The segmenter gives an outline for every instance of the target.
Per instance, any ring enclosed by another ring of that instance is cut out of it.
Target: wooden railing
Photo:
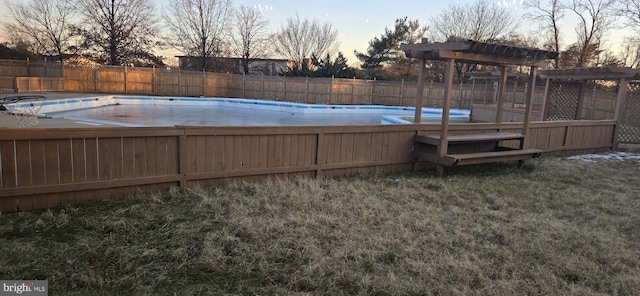
[[[432,163],[416,162],[412,156],[414,134],[420,133],[437,133],[440,125],[424,124],[415,125],[264,127],[181,127],[46,129],[4,129],[0,135],[0,208],[2,212],[52,207],[89,200],[120,198],[133,194],[163,192],[172,187],[214,186],[233,182],[252,181],[270,177],[337,177],[363,173],[390,173],[431,167]],[[615,124],[611,121],[570,121],[566,122],[532,122],[526,142],[527,148],[540,148],[548,154],[603,151],[611,148]],[[488,131],[521,131],[521,123],[503,124],[455,124],[450,127],[452,133]]]

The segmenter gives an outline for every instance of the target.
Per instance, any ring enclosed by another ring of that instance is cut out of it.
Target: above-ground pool
[[[272,126],[295,125],[359,125],[412,123],[415,108],[372,105],[326,105],[243,99],[221,98],[159,97],[119,96],[101,96],[95,97],[46,101],[40,112],[52,118],[62,118],[98,124],[129,126],[168,126],[183,125],[212,126],[216,125],[237,126]],[[438,121],[441,117],[442,109],[423,108],[423,117],[425,121]],[[450,111],[450,119],[458,121],[469,121],[469,110],[455,110]]]

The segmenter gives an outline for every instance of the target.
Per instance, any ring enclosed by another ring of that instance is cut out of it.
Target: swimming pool
[[[297,125],[359,125],[412,123],[415,107],[403,107],[368,105],[326,105],[229,98],[156,97],[126,96],[97,96],[93,97],[46,101],[40,112],[52,118],[62,118],[100,124],[127,126],[165,126],[186,125],[209,126],[219,125],[234,126],[274,126]],[[441,109],[423,108],[423,116],[425,120],[441,118]],[[469,111],[455,109],[450,112],[450,118],[464,121],[469,121]]]

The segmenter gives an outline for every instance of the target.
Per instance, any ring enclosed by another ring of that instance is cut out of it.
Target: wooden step
[[[485,163],[490,163],[521,160],[535,158],[539,156],[543,151],[539,149],[524,149],[522,150],[509,150],[473,153],[457,154],[450,154],[442,157],[432,154],[416,151],[414,152],[414,156],[420,160],[432,162],[442,165],[448,166],[459,165],[465,165]]]
[[[447,141],[450,143],[464,143],[487,142],[507,140],[520,140],[524,139],[524,135],[519,133],[505,132],[493,132],[491,133],[485,133],[463,134],[452,134],[447,136]],[[414,135],[414,141],[417,142],[432,145],[439,145],[441,141],[440,140],[440,135]]]

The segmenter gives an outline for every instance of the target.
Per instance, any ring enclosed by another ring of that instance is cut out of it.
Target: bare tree
[[[235,19],[232,49],[235,55],[240,57],[242,61],[243,73],[248,74],[250,70],[250,65],[253,59],[266,57],[270,50],[268,27],[269,22],[263,19],[259,9],[251,8],[245,6],[241,6],[235,13]]]
[[[623,45],[620,52],[620,57],[622,61],[622,66],[627,67],[636,68],[640,67],[640,41],[636,38],[631,38],[627,37]]]
[[[625,26],[632,28],[637,31],[640,31],[640,0],[627,0],[625,1],[619,1],[617,10],[617,14],[621,16],[625,17],[626,21]]]
[[[430,27],[431,38],[437,41],[448,41],[465,40],[469,39],[481,42],[499,42],[503,43],[513,35],[517,26],[517,22],[515,16],[507,9],[493,4],[484,0],[479,0],[474,3],[465,5],[457,4],[453,4],[439,14],[430,19],[431,23]],[[465,80],[466,73],[479,70],[480,66],[476,64],[460,63],[455,63],[455,73],[459,80]],[[434,63],[434,68],[439,67],[438,63]]]
[[[532,20],[538,24],[540,29],[544,31],[546,35],[545,47],[550,50],[560,52],[560,27],[559,22],[564,16],[564,9],[560,1],[561,0],[547,0],[543,3],[539,0],[533,0],[535,1],[526,2],[525,6],[532,10],[525,15],[528,19]],[[559,68],[559,60],[557,57],[554,62],[554,67]]]
[[[616,0],[572,0],[571,4],[567,7],[578,17],[578,23],[576,27],[578,52],[578,57],[574,66],[579,67],[589,66],[590,63],[597,62],[602,40],[605,35],[612,27],[615,21],[614,14],[615,10]]]
[[[322,56],[335,52],[338,44],[337,39],[337,30],[329,23],[320,24],[317,20],[310,21],[306,19],[302,21],[297,13],[296,16],[288,18],[286,25],[282,27],[275,37],[275,51],[282,56],[293,61],[298,66],[304,66],[303,62],[305,58],[311,58],[311,55]]]
[[[456,39],[470,39],[481,42],[494,41],[505,36],[512,34],[517,26],[517,21],[513,14],[508,10],[492,4],[484,0],[480,0],[469,5],[453,4],[439,14],[430,19],[431,25],[429,26],[433,39],[437,41],[442,41]]]
[[[75,8],[74,10],[73,0],[31,0],[23,2],[8,2],[7,6],[9,10],[10,19],[2,23],[11,40],[15,43],[24,43],[33,44],[35,53],[51,56],[57,56],[61,63],[64,59],[64,55],[76,49],[72,44],[73,34],[69,23],[74,16]]]
[[[200,66],[200,70],[205,70],[211,67],[211,58],[221,56],[226,47],[230,33],[229,30],[232,20],[231,15],[233,11],[231,0],[170,0],[168,10],[165,19],[168,26],[170,41],[171,45],[186,55],[198,58]]]
[[[159,44],[157,37],[159,32],[154,7],[149,0],[77,0],[80,12],[84,17],[84,22],[77,29],[84,39],[83,47],[100,62],[115,65],[120,65],[143,60],[155,63],[161,63],[160,59],[151,53]]]

